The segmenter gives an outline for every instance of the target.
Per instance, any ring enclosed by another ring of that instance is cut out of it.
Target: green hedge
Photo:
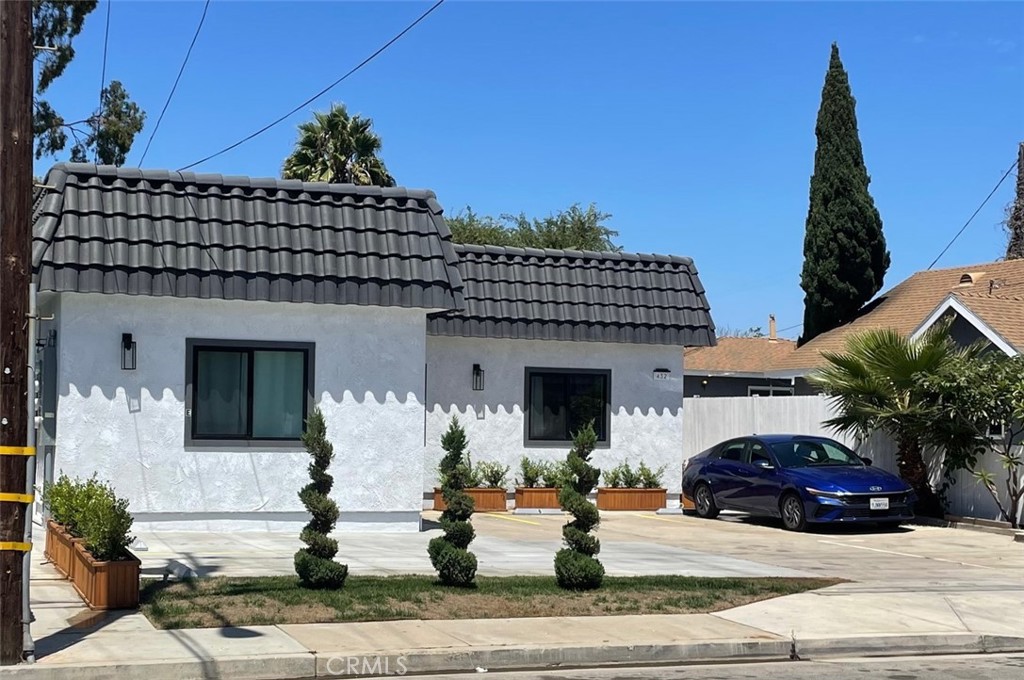
[[[99,481],[94,477],[84,480],[72,479],[62,473],[57,481],[49,484],[44,490],[44,498],[49,507],[53,521],[64,526],[72,536],[83,539],[86,549],[99,561],[126,559],[130,556],[127,549],[134,539],[130,532],[133,520],[128,510],[128,500],[117,496],[110,485]]]

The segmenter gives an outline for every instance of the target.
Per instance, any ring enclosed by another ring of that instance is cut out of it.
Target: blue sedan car
[[[916,497],[910,487],[897,476],[870,466],[870,460],[862,458],[843,445],[828,438],[796,435],[756,435],[726,441],[688,460],[684,468],[682,484],[684,496],[693,502],[697,514],[704,518],[715,518],[723,508],[752,514],[781,518],[786,530],[803,531],[809,523],[850,523],[867,522],[896,526],[913,518],[913,507]]]

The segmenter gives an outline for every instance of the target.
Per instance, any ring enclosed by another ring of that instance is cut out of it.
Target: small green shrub
[[[504,466],[495,461],[485,461],[474,466],[474,469],[479,476],[480,482],[477,486],[482,485],[488,488],[505,488],[507,481],[507,476],[510,469],[509,466]]]
[[[543,461],[533,461],[528,456],[523,456],[520,461],[520,476],[515,480],[516,486],[521,487],[534,488],[540,486],[546,469],[550,464]]]
[[[133,519],[128,509],[128,499],[117,497],[112,488],[91,478],[84,485],[79,497],[82,503],[79,510],[77,529],[80,533],[86,548],[96,560],[103,561],[117,560],[125,558],[128,547],[135,538],[130,534]]]
[[[603,476],[605,486],[615,488],[661,488],[665,465],[654,471],[642,461],[635,470],[628,464],[628,460],[624,462],[606,471]]]
[[[663,478],[666,467],[663,465],[655,470],[650,469],[642,460],[637,470],[637,474],[639,478],[641,488],[649,489],[660,488],[663,486]]]
[[[569,481],[572,474],[567,462],[563,459],[555,463],[545,463],[544,470],[542,476],[542,485],[547,488],[561,488],[569,484]]]
[[[557,551],[554,562],[557,583],[561,588],[575,590],[586,590],[600,587],[604,573],[603,565],[594,557],[600,550],[599,540],[589,533],[598,526],[600,519],[599,510],[586,498],[600,479],[601,470],[589,464],[589,459],[596,445],[597,437],[591,421],[573,435],[573,446],[566,457],[567,475],[559,493],[559,503],[562,509],[572,515],[573,519],[563,526],[563,539],[567,547]]]
[[[65,529],[74,535],[74,528],[77,520],[75,509],[78,505],[76,496],[79,484],[62,472],[55,482],[48,483],[44,489],[44,499],[49,509],[52,520],[58,524],[63,525]]]
[[[556,581],[561,588],[568,590],[592,590],[600,587],[603,581],[604,571],[603,565],[594,558],[568,548],[563,548],[556,553],[555,564]]]
[[[468,586],[473,583],[477,567],[476,557],[466,549],[476,534],[470,521],[474,508],[474,500],[463,490],[468,486],[478,486],[480,482],[474,478],[480,474],[474,472],[468,453],[468,439],[456,416],[453,416],[447,430],[441,438],[441,445],[445,453],[439,465],[439,472],[446,509],[441,514],[440,523],[445,535],[431,539],[428,545],[428,555],[442,582],[447,585]],[[507,468],[503,468],[500,477],[507,475]]]

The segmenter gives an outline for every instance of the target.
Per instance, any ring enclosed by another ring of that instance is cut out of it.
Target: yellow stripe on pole
[[[0,493],[0,502],[32,503],[34,499],[34,496],[30,494],[18,493]]]
[[[35,447],[5,446],[0,446],[0,455],[32,456],[36,455],[36,451]]]
[[[24,542],[0,542],[0,551],[4,551],[8,550],[13,551],[30,552],[33,544]]]

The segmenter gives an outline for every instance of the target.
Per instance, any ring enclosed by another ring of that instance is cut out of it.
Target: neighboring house
[[[684,350],[684,397],[787,396],[811,394],[812,390],[803,378],[785,377],[775,377],[772,373],[780,362],[791,355],[796,349],[796,341],[777,338],[774,316],[769,319],[769,335],[761,337],[719,337],[715,346],[695,347]]]
[[[816,337],[776,363],[771,374],[779,379],[805,376],[824,365],[823,352],[842,352],[848,339],[855,334],[870,329],[891,328],[904,335],[915,337],[925,332],[941,320],[949,320],[951,336],[962,346],[981,341],[1010,356],[1018,354],[1024,347],[1024,260],[1013,260],[918,272],[866,305],[853,321]]]
[[[322,408],[335,453],[333,493],[345,528],[418,529],[423,491],[433,485],[439,436],[452,412],[464,415],[474,460],[516,461],[520,455],[564,456],[569,434],[586,418],[594,418],[601,435],[600,464],[643,456],[652,466],[666,465],[669,491],[678,494],[682,417],[682,347],[714,344],[714,328],[698,274],[688,258],[455,246],[432,192],[65,164],[51,171],[34,206],[33,264],[41,317],[37,371],[42,385],[40,447],[57,471],[109,480],[129,500],[139,528],[233,530],[249,528],[294,530],[307,519],[296,493],[307,481],[308,458],[299,441],[305,417],[314,406]]]

